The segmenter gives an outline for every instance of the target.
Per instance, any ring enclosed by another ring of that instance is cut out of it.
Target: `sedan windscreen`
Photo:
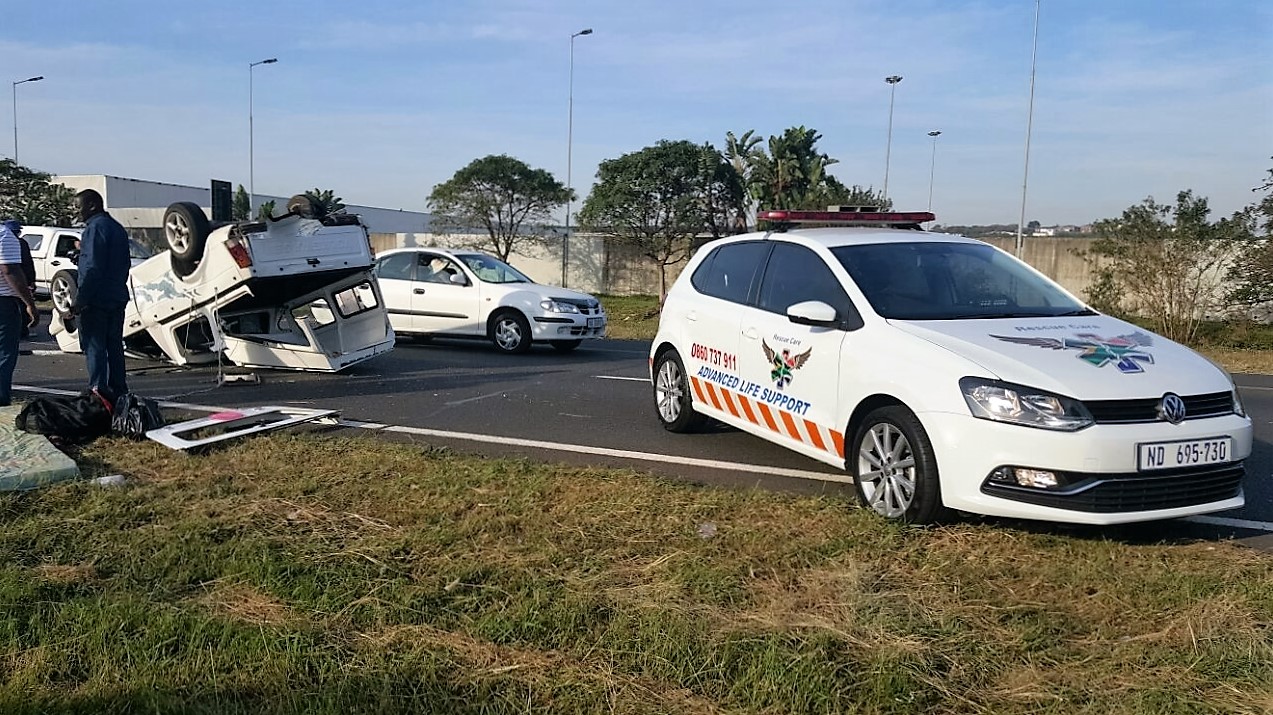
[[[1094,314],[1049,281],[1040,277],[1018,261],[988,245],[950,242],[916,242],[843,246],[831,249],[878,314],[886,318],[909,320],[936,320],[1066,316]]]
[[[478,254],[459,254],[455,256],[461,261],[481,280],[488,283],[534,283],[532,280],[506,263],[494,257]]]

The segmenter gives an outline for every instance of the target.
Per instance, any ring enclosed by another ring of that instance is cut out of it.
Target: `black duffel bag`
[[[112,409],[109,401],[95,390],[89,390],[74,396],[40,396],[26,404],[15,419],[15,426],[21,431],[54,437],[73,442],[87,442],[109,433],[111,429]]]
[[[155,400],[130,393],[126,393],[118,398],[115,404],[111,427],[115,433],[135,439],[143,439],[147,431],[161,427],[166,424],[158,404]]]

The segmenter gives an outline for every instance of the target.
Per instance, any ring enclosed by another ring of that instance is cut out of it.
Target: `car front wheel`
[[[700,428],[706,422],[706,418],[693,410],[689,381],[682,362],[676,350],[667,350],[658,357],[655,364],[653,392],[658,419],[666,430],[676,433],[692,432]]]
[[[863,421],[852,442],[857,452],[849,457],[855,476],[855,489],[862,504],[885,518],[923,524],[940,520],[944,515],[935,456],[929,439],[923,427],[913,413],[898,404],[873,410]]]
[[[499,351],[510,354],[519,353],[524,353],[530,350],[532,341],[530,325],[524,316],[519,313],[511,311],[507,311],[498,315],[491,323],[490,336],[493,343]]]

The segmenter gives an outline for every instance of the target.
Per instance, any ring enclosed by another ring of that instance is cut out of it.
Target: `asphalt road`
[[[720,485],[751,485],[809,493],[829,491],[852,495],[842,472],[726,426],[697,436],[674,435],[662,429],[654,416],[647,371],[648,342],[604,340],[565,355],[539,346],[528,355],[508,356],[496,353],[488,344],[456,341],[400,342],[395,351],[336,375],[257,370],[260,383],[218,383],[216,367],[178,368],[164,364],[130,361],[130,386],[135,392],[157,398],[218,407],[282,405],[338,409],[345,420],[397,426],[390,438],[440,444],[482,454],[517,454],[561,462],[629,466],[673,478]],[[1236,378],[1256,431],[1256,449],[1247,464],[1246,508],[1214,516],[1256,522],[1273,522],[1273,376],[1241,375]],[[86,383],[81,355],[47,354],[56,347],[43,341],[23,344],[35,353],[20,358],[14,386],[77,391]],[[1208,524],[1172,522],[1151,527],[1146,535],[1254,538],[1254,544],[1273,546],[1273,526],[1255,530]],[[495,437],[498,441],[474,441],[480,436]]]

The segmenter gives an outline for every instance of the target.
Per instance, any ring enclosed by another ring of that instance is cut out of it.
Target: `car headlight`
[[[1246,413],[1237,388],[1235,384],[1232,390],[1233,409],[1235,414],[1241,417],[1245,417]]]
[[[1082,403],[1074,399],[1027,387],[982,378],[966,377],[960,380],[960,387],[966,402],[974,416],[979,418],[1032,427],[1062,431],[1076,431],[1094,424],[1094,419]]]
[[[549,312],[564,313],[579,313],[578,307],[573,304],[550,299],[546,299],[541,301],[540,305],[542,309]]]

